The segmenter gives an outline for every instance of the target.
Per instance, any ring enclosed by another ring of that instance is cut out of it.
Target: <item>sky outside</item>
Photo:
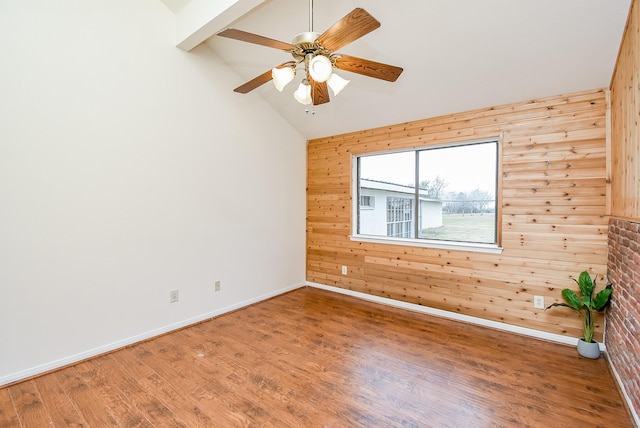
[[[438,176],[445,180],[447,184],[445,192],[467,192],[477,189],[494,192],[496,185],[495,171],[497,143],[480,143],[471,145],[423,150],[420,153],[420,181],[433,180]],[[406,185],[413,185],[415,178],[415,151],[386,154],[360,157],[361,173],[361,178]]]

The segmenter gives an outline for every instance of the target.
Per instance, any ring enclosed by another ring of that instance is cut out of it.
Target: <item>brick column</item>
[[[606,312],[606,334],[605,338],[608,355],[612,365],[618,373],[622,381],[624,389],[629,396],[636,413],[640,413],[640,223],[632,222],[620,219],[611,218],[608,231],[608,244],[609,248],[607,274],[609,282],[613,284],[612,302]]]

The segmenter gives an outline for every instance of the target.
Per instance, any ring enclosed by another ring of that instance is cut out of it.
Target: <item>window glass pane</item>
[[[404,237],[411,238],[415,237],[415,165],[416,153],[412,151],[378,155],[363,156],[359,158],[359,175],[360,179],[358,189],[361,202],[358,211],[358,233],[370,235]],[[367,199],[375,202],[368,206],[364,203]]]
[[[357,233],[363,235],[434,240],[467,243],[497,244],[497,223],[496,204],[498,146],[496,141],[384,154],[359,156],[358,160]],[[416,178],[416,163],[419,171]]]
[[[360,200],[360,204],[361,208],[374,208],[374,205],[375,197],[370,195],[361,195]]]
[[[419,222],[419,238],[480,243],[496,243],[496,175],[497,143],[492,142],[423,150],[419,152],[419,183],[420,189]]]
[[[400,152],[385,154],[361,156],[360,161],[360,178],[364,179],[396,184],[414,186],[415,178],[415,151],[409,151],[407,152]]]

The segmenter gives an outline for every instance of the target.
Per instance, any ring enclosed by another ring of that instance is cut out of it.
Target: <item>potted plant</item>
[[[554,303],[548,306],[545,310],[549,309],[555,306],[563,306],[575,310],[579,315],[584,317],[583,331],[584,335],[578,342],[578,350],[579,354],[585,357],[595,359],[599,358],[600,354],[600,350],[598,342],[593,340],[594,324],[594,311],[603,311],[609,302],[611,297],[612,289],[610,284],[594,296],[596,285],[596,278],[592,278],[586,270],[579,274],[578,279],[572,278],[578,285],[581,295],[580,297],[573,291],[569,289],[562,290],[562,296],[566,303]]]

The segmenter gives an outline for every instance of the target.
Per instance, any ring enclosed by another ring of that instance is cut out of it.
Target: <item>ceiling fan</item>
[[[293,60],[281,64],[234,89],[234,92],[247,93],[267,82],[273,80],[277,90],[282,91],[285,85],[293,80],[298,69],[302,69],[304,77],[293,97],[300,103],[317,105],[330,102],[328,87],[332,89],[335,97],[349,82],[332,72],[334,68],[388,81],[395,82],[403,70],[402,68],[342,54],[335,52],[339,49],[378,28],[382,24],[362,8],[356,8],[321,34],[313,31],[313,0],[309,0],[309,31],[296,35],[291,43],[284,42],[232,28],[228,28],[217,33],[220,36],[273,48],[288,52],[293,56]]]

